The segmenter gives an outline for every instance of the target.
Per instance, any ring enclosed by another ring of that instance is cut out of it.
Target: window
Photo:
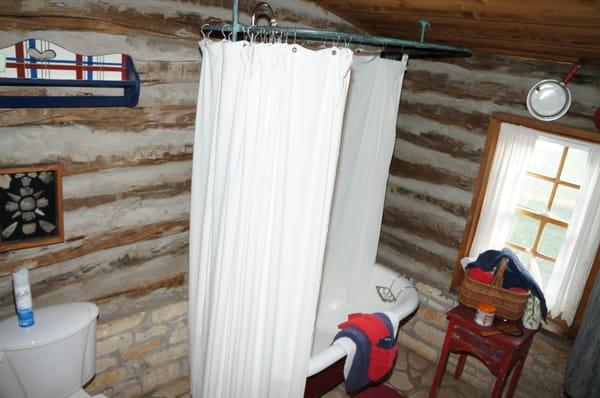
[[[464,273],[459,261],[464,257],[472,257],[487,249],[509,247],[514,249],[544,290],[551,316],[556,317],[547,328],[574,337],[580,324],[587,301],[600,267],[600,204],[600,137],[597,133],[507,114],[493,114],[491,121],[468,219],[452,282],[452,289],[460,286]]]
[[[513,248],[517,253],[524,264],[529,264],[530,271],[543,289],[547,286],[559,252],[563,244],[568,226],[578,197],[584,175],[588,152],[586,150],[560,144],[543,138],[538,138],[525,175],[521,177],[523,187],[516,208],[506,246]]]

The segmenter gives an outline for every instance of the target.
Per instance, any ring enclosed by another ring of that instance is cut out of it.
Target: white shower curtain
[[[344,121],[339,163],[325,261],[321,297],[345,302],[347,298],[353,298],[369,280],[376,257],[388,174],[394,147],[400,95],[408,58],[404,57],[401,62],[370,56],[355,56],[352,65],[352,73]]]
[[[193,396],[206,398],[299,397],[303,394],[316,310],[329,217],[352,54],[348,49],[309,50],[296,45],[204,41],[199,44],[203,54],[195,137],[190,225],[189,325],[191,387]]]

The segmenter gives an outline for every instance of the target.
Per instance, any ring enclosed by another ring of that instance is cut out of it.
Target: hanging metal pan
[[[530,90],[527,97],[527,107],[532,116],[540,120],[546,121],[550,121],[558,119],[564,115],[568,110],[571,104],[571,94],[567,86],[568,82],[572,79],[581,67],[581,63],[575,63],[572,67],[570,72],[566,75],[562,81],[551,79],[542,80],[534,85]]]

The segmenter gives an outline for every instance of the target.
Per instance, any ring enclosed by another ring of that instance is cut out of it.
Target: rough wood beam
[[[175,196],[185,192],[190,192],[191,186],[191,180],[175,183],[168,183],[153,185],[137,188],[131,191],[108,194],[98,195],[82,198],[64,199],[64,211],[70,211],[84,207],[88,208],[115,202],[119,200],[129,198],[152,199],[162,198]]]
[[[469,160],[478,163],[481,155],[481,149],[473,149],[460,141],[446,135],[431,131],[426,131],[415,134],[406,130],[401,128],[396,128],[396,137],[403,140],[422,147],[448,154],[456,158]]]
[[[91,236],[83,236],[66,242],[58,248],[54,246],[43,252],[24,257],[12,258],[7,254],[0,254],[0,276],[5,276],[13,272],[21,266],[25,266],[29,269],[34,269],[69,260],[97,251],[120,246],[182,232],[188,229],[189,220],[185,218],[133,227],[117,229]]]
[[[485,135],[489,121],[489,115],[480,112],[464,113],[449,105],[433,104],[411,103],[407,94],[407,89],[403,95],[399,110],[400,114],[406,114],[410,115],[415,114],[424,118],[432,120],[442,124],[456,126],[483,135]]]
[[[77,283],[83,283],[116,270],[137,266],[155,258],[173,255],[180,255],[187,254],[188,246],[188,237],[187,230],[179,233],[162,236],[155,239],[142,241],[98,251],[92,252],[76,258],[36,269],[30,271],[29,278],[34,297],[47,291],[58,290],[67,285]],[[12,276],[0,277],[0,306],[12,304]]]
[[[474,178],[450,172],[449,171],[425,164],[419,164],[411,163],[393,156],[391,163],[390,174],[402,177],[406,177],[437,184],[447,185],[469,191],[471,191],[474,183]]]
[[[434,269],[438,268],[444,270],[445,272],[449,272],[453,269],[454,261],[445,257],[430,252],[419,246],[399,238],[387,232],[382,231],[380,234],[380,243],[390,247],[406,256],[409,256],[426,265]]]
[[[448,212],[457,216],[466,218],[469,212],[469,208],[458,204],[446,201],[442,199],[437,198],[402,187],[390,186],[388,190],[391,194],[395,194],[408,197],[414,200],[422,201],[436,206],[443,210]]]
[[[384,209],[382,224],[391,227],[405,230],[423,238],[431,240],[451,248],[457,248],[460,246],[462,230],[457,227],[448,225],[448,223],[438,217],[428,214],[401,210],[387,206]]]
[[[91,113],[89,109],[77,108],[70,108],[8,109],[0,110],[0,127],[16,127],[30,125],[51,125],[61,126],[77,124],[107,131],[139,132],[149,129],[188,129],[194,126],[196,109],[194,105],[179,105],[151,106],[131,108],[124,108],[96,109]]]
[[[187,254],[176,256],[166,256],[155,258],[136,266],[119,270],[82,282],[65,285],[61,289],[40,291],[35,298],[38,305],[49,305],[67,302],[80,301],[95,301],[104,300],[122,295],[141,295],[160,288],[178,286],[184,282],[187,274]],[[0,318],[7,316],[7,312],[12,311],[9,305],[0,306]]]
[[[125,167],[164,160],[185,160],[191,157],[193,138],[193,129],[148,129],[141,133],[125,132],[117,133],[91,129],[86,126],[70,125],[64,127],[46,126],[40,127],[34,126],[14,127],[3,129],[0,135],[0,146],[7,151],[1,162],[5,165],[39,163],[64,162],[67,175],[97,169],[113,167]],[[33,152],[28,148],[40,148]],[[78,150],[72,150],[75,144]]]

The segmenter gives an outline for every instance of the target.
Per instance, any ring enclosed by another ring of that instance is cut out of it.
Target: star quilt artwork
[[[4,169],[0,169],[0,252],[61,242],[63,241],[62,208],[62,173],[59,165],[41,165],[43,166],[20,167]]]

